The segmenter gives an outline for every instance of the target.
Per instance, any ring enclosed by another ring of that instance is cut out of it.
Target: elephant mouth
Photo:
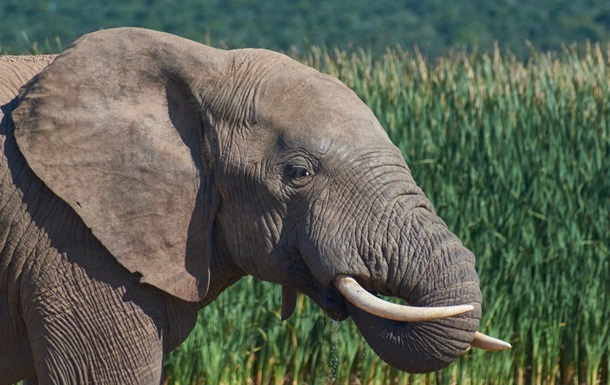
[[[307,295],[311,297],[325,313],[327,316],[336,321],[342,321],[348,318],[349,316],[346,300],[342,294],[331,284],[329,287],[325,288],[320,287],[320,291],[316,292],[308,292]],[[286,286],[282,286],[282,295],[281,320],[283,321],[290,318],[296,307],[297,294],[297,290],[291,287]]]
[[[349,317],[348,303],[352,306],[367,314],[391,321],[409,323],[434,321],[463,314],[473,310],[473,306],[468,304],[440,307],[419,307],[392,303],[384,300],[367,291],[352,277],[344,275],[338,275],[333,280],[333,284],[324,290],[320,298],[316,301],[329,317],[337,321],[342,321]],[[510,343],[491,337],[479,332],[475,332],[471,343],[471,347],[494,351],[511,349]],[[282,305],[281,314],[282,320],[288,319],[294,311],[296,306],[297,291],[287,286],[282,286]]]
[[[475,309],[472,305],[460,305],[440,307],[418,307],[406,305],[401,305],[388,302],[370,293],[361,286],[353,277],[340,275],[334,278],[333,284],[349,303],[365,313],[388,320],[402,322],[425,322],[438,320],[463,314]],[[511,349],[510,343],[491,337],[479,332],[475,332],[471,343],[471,347],[495,351]]]

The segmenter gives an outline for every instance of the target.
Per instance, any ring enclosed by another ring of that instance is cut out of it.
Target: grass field
[[[165,360],[167,383],[173,384],[610,384],[610,62],[608,48],[589,46],[553,54],[532,53],[532,59],[525,64],[497,51],[491,56],[470,57],[461,53],[429,62],[416,52],[392,50],[375,62],[366,52],[330,52],[315,48],[299,59],[341,79],[371,107],[396,145],[402,150],[414,176],[450,227],[476,255],[484,301],[481,331],[511,341],[513,350],[497,353],[470,351],[447,369],[431,375],[411,375],[392,370],[372,353],[349,320],[340,324],[329,321],[309,299],[300,298],[296,312],[288,322],[280,322],[280,288],[246,277],[200,313],[200,321],[189,339]]]

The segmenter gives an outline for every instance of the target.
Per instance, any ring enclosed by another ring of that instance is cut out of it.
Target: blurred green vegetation
[[[530,54],[529,42],[540,51],[559,50],[562,44],[593,42],[610,42],[610,2],[606,0],[466,0],[456,1],[434,0],[375,0],[329,1],[313,0],[181,0],[89,0],[1,0],[0,13],[3,21],[0,25],[0,52],[21,53],[33,51],[42,52],[58,52],[58,39],[64,47],[83,34],[103,28],[122,26],[137,26],[160,30],[217,46],[238,47],[261,47],[286,51],[292,49],[305,50],[311,45],[346,48],[352,46],[366,48],[376,55],[383,54],[387,47],[401,46],[408,49],[417,44],[423,53],[435,57],[457,48],[491,52],[495,40],[504,49],[510,50],[522,59]]]

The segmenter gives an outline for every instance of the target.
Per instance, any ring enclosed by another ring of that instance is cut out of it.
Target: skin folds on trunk
[[[469,347],[473,334],[472,330],[479,324],[477,319],[463,316],[442,320],[429,322],[409,323],[384,319],[362,311],[348,302],[348,309],[351,317],[368,344],[379,357],[392,366],[411,373],[425,373],[439,370],[447,366],[457,359]]]
[[[481,315],[481,295],[478,283],[478,276],[474,267],[474,255],[462,245],[458,238],[449,231],[444,223],[433,213],[424,209],[417,209],[409,215],[410,223],[404,226],[399,237],[394,242],[400,243],[389,250],[402,250],[404,254],[386,256],[386,258],[409,258],[405,271],[392,276],[398,276],[400,281],[393,283],[398,292],[392,294],[402,298],[411,305],[428,307],[437,306],[472,305],[475,309],[462,315],[434,321],[418,322],[402,322],[381,318],[361,310],[347,301],[347,308],[358,329],[372,349],[387,363],[402,370],[414,373],[424,373],[442,369],[457,359],[470,345],[478,326]]]

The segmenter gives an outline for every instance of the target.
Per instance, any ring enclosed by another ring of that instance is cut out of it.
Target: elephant
[[[478,332],[482,299],[474,256],[448,228],[414,180],[404,158],[365,103],[343,83],[279,53],[261,49],[222,50],[162,32],[136,28],[116,28],[86,34],[57,56],[7,56],[0,59],[1,148],[0,223],[0,384],[9,384],[24,378],[29,383],[104,383],[145,384],[162,382],[162,358],[184,341],[194,326],[198,311],[246,274],[282,286],[282,319],[290,317],[299,292],[309,297],[333,320],[352,319],[369,345],[388,364],[408,372],[432,372],[447,366],[472,346],[492,350],[508,349],[511,345]],[[400,305],[384,301],[380,296],[400,297],[406,304]]]

